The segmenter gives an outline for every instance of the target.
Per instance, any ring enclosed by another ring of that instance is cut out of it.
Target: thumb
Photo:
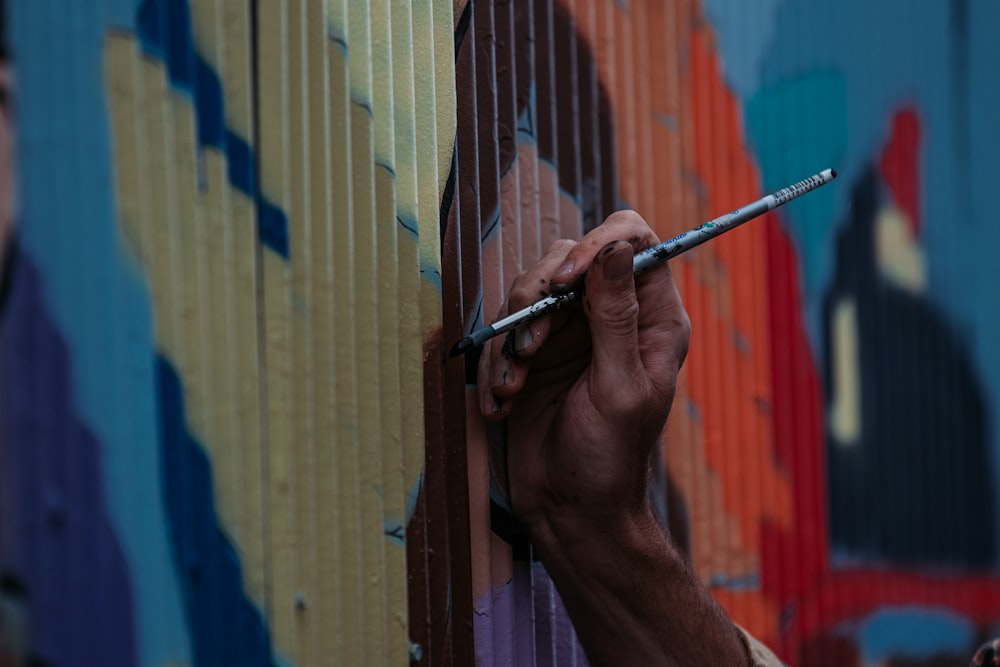
[[[584,309],[590,325],[592,342],[592,373],[600,400],[611,399],[624,393],[623,389],[634,386],[641,370],[641,360],[638,348],[638,321],[639,309],[633,273],[633,248],[627,241],[613,241],[600,250],[586,276]]]

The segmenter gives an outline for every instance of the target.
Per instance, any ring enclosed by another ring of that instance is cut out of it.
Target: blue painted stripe
[[[485,227],[481,232],[481,244],[484,245],[489,241],[500,228],[501,216],[499,204],[490,214]]]
[[[331,33],[330,38],[333,43],[338,46],[344,56],[346,57],[348,53],[348,45],[346,39],[342,36]]]
[[[224,96],[220,80],[217,75],[203,58],[198,56],[195,61],[195,93],[199,144],[223,148],[229,135],[225,126],[224,109]]]
[[[844,634],[855,634],[862,648],[866,663],[871,664],[884,662],[894,658],[925,659],[934,656],[968,656],[975,650],[976,626],[967,618],[949,609],[908,605],[904,606],[887,606],[879,609],[854,626],[852,632],[846,628]]]
[[[423,278],[431,283],[440,295],[442,289],[442,283],[440,270],[437,266],[430,263],[421,262],[420,269],[420,273]]]
[[[734,591],[760,590],[760,579],[758,574],[754,573],[736,576],[732,576],[723,572],[719,572],[714,574],[710,577],[709,586],[713,588],[723,588]]]
[[[153,316],[150,311],[148,283],[139,273],[133,256],[123,249],[114,175],[112,120],[104,62],[109,34],[135,33],[137,0],[65,3],[60,0],[19,0],[7,2],[13,51],[17,54],[20,152],[21,240],[44,278],[45,297],[51,319],[66,343],[72,370],[69,380],[79,416],[99,444],[106,509],[126,561],[134,596],[133,624],[139,665],[190,665],[189,638],[176,571],[171,560],[159,482],[151,345]],[[115,623],[113,588],[71,547],[51,554],[77,559],[73,572],[90,571],[90,582],[107,598],[83,612],[101,616],[103,624]],[[67,661],[47,652],[42,655],[51,665],[127,665],[114,656],[93,659],[78,651]],[[89,476],[67,460],[59,469]],[[37,414],[61,424],[50,410]],[[32,622],[32,641],[43,628]],[[88,643],[102,642],[102,635],[90,634]],[[83,616],[67,617],[80,628]],[[9,405],[0,399],[0,413]],[[71,504],[71,516],[81,509]]]
[[[289,247],[288,224],[285,213],[262,197],[259,197],[257,203],[259,234],[261,241],[287,259],[289,255]]]
[[[252,196],[255,189],[254,157],[251,147],[241,138],[227,129],[226,134],[225,146],[228,166],[228,175],[231,182],[238,190]]]
[[[170,363],[161,357],[156,358],[159,395],[160,441],[162,464],[164,502],[172,538],[171,545],[176,566],[179,572],[186,615],[192,639],[194,667],[209,667],[217,665],[240,665],[246,667],[273,667],[276,663],[272,651],[268,628],[260,612],[244,592],[242,571],[239,557],[223,531],[216,513],[210,462],[202,446],[189,432],[180,377]]]
[[[676,131],[678,128],[676,117],[670,114],[662,113],[656,113],[655,118],[663,125],[672,131]]]
[[[177,90],[189,95],[195,110],[198,143],[201,147],[212,146],[222,150],[227,156],[229,178],[232,185],[255,201],[258,214],[258,235],[261,242],[285,258],[290,258],[289,227],[286,214],[275,204],[267,200],[259,189],[256,174],[256,155],[247,142],[226,126],[224,92],[219,76],[196,50],[192,34],[190,12],[187,0],[145,0],[136,14],[136,29],[144,53],[165,63],[170,83]]]
[[[418,228],[416,220],[409,216],[397,215],[396,220],[400,227],[405,230],[414,238],[418,238]]]
[[[400,545],[405,545],[405,530],[401,521],[397,518],[391,518],[387,517],[384,521],[384,535],[390,540]]]

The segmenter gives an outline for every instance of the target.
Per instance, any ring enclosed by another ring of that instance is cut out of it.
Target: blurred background
[[[667,529],[732,618],[794,665],[961,665],[1000,628],[1000,352],[991,333],[1000,323],[993,256],[1000,247],[1000,194],[991,160],[1000,153],[1000,5],[990,0],[760,0],[95,0],[5,0],[0,60],[0,665],[586,665],[558,596],[504,500],[502,431],[486,428],[475,407],[475,359],[445,360],[451,344],[495,315],[512,280],[558,238],[578,238],[614,210],[633,207],[664,239],[825,168],[838,169],[836,182],[672,262],[694,336],[657,465],[653,499]]]

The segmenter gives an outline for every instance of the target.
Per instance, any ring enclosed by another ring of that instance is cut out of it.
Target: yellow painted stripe
[[[218,512],[241,557],[248,593],[264,607],[276,653],[296,664],[317,664],[334,654],[353,664],[400,664],[408,659],[406,556],[400,534],[385,531],[405,524],[408,494],[415,489],[423,463],[422,326],[440,324],[438,221],[441,190],[450,164],[454,122],[453,81],[438,81],[435,64],[453,76],[450,6],[394,7],[386,0],[367,5],[339,0],[294,0],[260,4],[258,42],[251,50],[248,7],[234,0],[194,1],[192,21],[198,51],[219,74],[225,95],[226,125],[253,145],[254,114],[259,114],[259,181],[264,196],[288,214],[290,258],[283,258],[258,243],[255,202],[230,186],[225,153],[199,146],[191,98],[170,88],[163,65],[141,56],[133,37],[109,38],[108,68],[123,235],[149,278],[159,346],[182,376],[191,431],[205,447],[212,463]],[[415,87],[421,80],[431,101],[420,110]],[[262,53],[253,83],[251,52]],[[439,86],[450,92],[441,107],[434,93]],[[423,26],[418,47],[413,25]],[[446,148],[437,144],[443,125]],[[405,231],[397,219],[421,233]]]
[[[141,221],[143,220],[141,195],[142,179],[139,125],[141,120],[138,108],[139,94],[136,78],[136,48],[134,40],[129,36],[122,34],[110,34],[107,40],[105,50],[105,65],[112,125],[115,129],[112,138],[114,145],[114,158],[117,196],[118,216],[126,247],[133,253],[141,268],[148,273],[149,267],[148,247],[143,242]]]
[[[370,0],[370,23],[372,66],[372,103],[374,128],[376,203],[375,218],[378,258],[379,400],[382,428],[380,453],[382,468],[383,510],[381,538],[385,549],[385,586],[387,603],[384,633],[387,659],[392,663],[407,658],[407,641],[406,555],[402,531],[405,527],[406,492],[403,475],[403,437],[401,375],[400,284],[406,281],[415,281],[415,276],[402,274],[398,254],[400,227],[397,221],[394,86],[390,0]],[[400,532],[391,534],[397,527]]]
[[[416,148],[416,114],[414,86],[415,54],[413,44],[411,6],[407,3],[395,3],[391,15],[395,142],[397,214],[406,225],[414,224],[414,234],[399,229],[397,249],[400,275],[399,288],[400,377],[403,463],[403,481],[408,508],[413,504],[424,460],[423,371],[420,315],[420,264],[418,230],[418,158]]]
[[[451,88],[454,89],[453,34],[449,35],[448,48],[443,39],[435,40],[436,17],[439,24],[443,12],[429,0],[414,0],[412,4],[415,130],[417,166],[419,252],[420,264],[424,272],[421,284],[420,312],[424,340],[428,338],[441,326],[440,272],[441,268],[439,219],[441,197],[451,164],[454,133],[447,134],[448,125],[441,129],[443,139],[439,142],[439,102],[449,109],[454,118],[454,95],[441,101],[436,97],[439,60],[445,78],[451,72]],[[441,145],[449,146],[443,151]]]
[[[327,49],[333,47],[328,41],[323,2],[309,2],[305,8],[303,31],[304,67],[307,72],[303,127],[307,141],[306,173],[302,182],[309,207],[310,242],[308,276],[310,286],[309,325],[312,332],[310,343],[312,362],[310,379],[313,407],[313,447],[310,461],[313,490],[306,510],[312,548],[308,595],[304,612],[308,625],[310,665],[323,663],[322,656],[339,655],[342,649],[340,627],[342,620],[338,607],[342,576],[336,528],[341,512],[336,496],[338,455],[335,436],[334,360],[336,353],[334,330],[337,303],[334,294],[333,269],[333,197],[331,192],[333,147],[329,119],[331,112],[330,76]]]
[[[337,316],[334,321],[336,424],[337,504],[340,512],[336,523],[341,567],[340,594],[337,600],[339,622],[334,631],[341,633],[341,655],[345,664],[363,664],[363,619],[360,610],[363,603],[362,555],[360,535],[361,517],[361,501],[359,472],[357,369],[358,364],[355,352],[355,268],[353,219],[352,126],[348,63],[341,44],[331,40],[327,51],[331,86],[331,98],[332,194],[334,293],[337,306]],[[332,39],[346,39],[347,0],[327,1],[328,19]]]
[[[314,309],[311,274],[314,269],[312,225],[312,193],[310,187],[310,156],[315,142],[309,134],[308,101],[310,77],[306,48],[306,0],[286,0],[287,30],[287,129],[289,160],[288,204],[286,210],[289,222],[290,246],[291,367],[291,403],[284,412],[291,416],[290,441],[283,449],[292,482],[289,500],[292,510],[289,531],[293,536],[292,550],[295,556],[294,593],[295,658],[300,665],[319,664],[318,626],[308,610],[309,600],[316,583],[316,534],[313,528],[314,500],[316,487],[313,376],[316,372],[312,356],[313,322]]]
[[[358,364],[358,424],[357,455],[360,486],[360,529],[358,535],[363,557],[359,574],[363,582],[361,612],[363,616],[364,642],[362,647],[364,664],[380,665],[386,662],[384,635],[386,626],[385,545],[381,529],[384,513],[382,461],[379,452],[383,434],[379,387],[378,298],[378,270],[375,196],[378,184],[375,179],[373,125],[369,99],[371,70],[370,27],[368,2],[348,2],[348,64],[352,97],[351,118],[351,141],[353,216],[355,271],[355,352]]]
[[[233,435],[236,445],[231,449],[236,460],[217,463],[231,468],[232,487],[224,491],[236,517],[234,523],[228,524],[239,549],[246,588],[256,602],[263,604],[265,597],[265,512],[263,420],[259,328],[260,305],[257,294],[260,269],[257,261],[258,243],[256,206],[246,194],[228,188],[223,199],[226,233],[230,236],[221,263],[224,267],[229,327],[226,334],[233,361],[228,373],[233,391],[235,425]],[[216,65],[224,92],[226,125],[250,145],[254,145],[251,22],[250,7],[242,0],[215,0],[211,32],[205,29],[205,56]],[[194,28],[196,36],[202,34],[204,17],[195,9]],[[215,51],[207,49],[208,41],[215,45]]]
[[[299,326],[292,301],[293,277],[288,261],[267,249],[262,249],[264,365],[266,431],[265,470],[266,574],[268,578],[267,610],[274,643],[278,650],[294,661],[299,662],[295,606],[299,586],[297,554],[296,487],[293,422],[298,415],[293,385],[295,330]],[[290,243],[297,244],[296,233],[301,233],[296,220],[298,212],[291,194],[289,131],[290,119],[290,78],[289,53],[297,45],[290,36],[289,18],[285,3],[259,3],[258,8],[257,52],[260,186],[264,196],[287,212],[289,220]],[[291,248],[293,262],[296,248]]]
[[[266,497],[264,475],[265,442],[262,420],[262,370],[261,366],[259,320],[261,307],[257,295],[257,285],[260,278],[260,268],[257,261],[257,218],[254,203],[241,193],[233,192],[230,201],[230,215],[228,221],[233,236],[232,255],[226,259],[228,281],[232,295],[233,330],[231,341],[237,360],[230,372],[235,382],[237,430],[237,460],[233,462],[237,481],[233,501],[239,511],[236,525],[245,586],[256,602],[262,605],[266,599]]]
[[[192,111],[182,98],[167,90],[163,66],[140,56],[132,37],[114,36],[109,39],[107,51],[110,104],[114,118],[119,211],[123,233],[136,252],[147,277],[154,305],[157,345],[182,373],[188,398],[192,403],[191,429],[212,458],[218,510],[239,551],[251,596],[259,600],[264,596],[259,545],[260,485],[259,474],[245,478],[243,467],[256,461],[253,432],[259,411],[255,405],[256,323],[253,278],[254,247],[253,208],[243,195],[230,190],[224,155],[212,147],[200,152],[204,182],[199,185]],[[249,277],[241,277],[233,259],[242,255],[248,257]],[[249,242],[249,251],[239,252],[234,246],[241,235]],[[250,221],[243,225],[244,233],[228,222],[234,218]],[[173,128],[167,124],[167,109],[176,120]],[[241,324],[240,311],[248,309],[250,314]]]
[[[241,359],[234,341],[238,335],[235,286],[232,273],[234,230],[231,224],[233,192],[228,180],[228,165],[224,154],[214,147],[202,150],[205,183],[197,195],[204,212],[205,224],[198,242],[200,288],[198,316],[202,346],[209,354],[200,358],[205,365],[205,384],[200,394],[206,408],[206,430],[201,439],[211,458],[217,511],[244,566],[248,582],[247,591],[258,603],[264,599],[263,583],[259,576],[260,558],[255,559],[250,555],[260,550],[256,543],[248,548],[247,541],[255,536],[255,531],[247,535],[244,485],[240,460],[248,454],[240,433],[239,412],[239,380],[234,370],[244,364],[256,364],[256,349],[250,359]],[[208,64],[222,75],[227,71],[224,59],[225,34],[220,24],[222,11],[219,2],[203,1],[191,5],[194,43]],[[184,383],[188,384],[194,379],[184,376]],[[256,568],[258,575],[255,581],[251,573]],[[255,485],[259,495],[259,478]]]

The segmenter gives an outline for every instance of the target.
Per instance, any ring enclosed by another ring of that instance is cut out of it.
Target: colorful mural
[[[700,577],[734,619],[795,665],[958,665],[1000,630],[1000,433],[1000,354],[988,334],[1000,321],[990,273],[1000,193],[991,183],[990,161],[1000,150],[994,64],[1000,61],[1000,5],[984,0],[813,3],[806,0],[364,0],[102,0],[90,3],[6,0],[0,57],[0,665],[585,665],[586,659],[553,586],[505,501],[504,430],[478,417],[474,358],[446,360],[445,349],[498,312],[511,281],[559,238],[578,238],[614,210],[634,207],[665,238],[827,166],[842,173],[835,184],[674,261],[673,270],[694,327],[693,341],[655,471],[654,506]]]
[[[967,272],[985,257],[966,244],[963,223],[984,234],[984,218],[971,223],[983,202],[957,174],[977,180],[968,136],[974,105],[988,97],[969,52],[985,57],[994,26],[985,3],[956,3],[913,15],[881,40],[871,32],[891,21],[889,10],[798,2],[552,2],[468,2],[456,20],[458,96],[458,200],[451,205],[456,247],[443,260],[460,264],[467,329],[492,318],[512,278],[558,236],[578,237],[611,209],[635,207],[664,238],[830,164],[847,177],[824,191],[678,260],[674,270],[694,327],[694,339],[664,443],[660,506],[665,521],[701,576],[732,616],[797,664],[961,664],[996,627],[1000,612],[997,602],[996,437],[992,423],[997,365],[976,345],[992,322],[990,297],[952,294],[954,305],[934,292],[956,280],[949,267],[960,256]],[[468,430],[477,655],[481,664],[581,664],[582,655],[548,580],[503,504],[502,458],[495,455],[503,436],[479,426],[472,400]],[[930,260],[930,237],[952,248]],[[938,178],[951,189],[927,191]]]
[[[448,580],[421,539],[408,549],[407,534],[448,513],[441,469],[424,463],[424,356],[441,336],[438,210],[450,156],[454,122],[451,7],[419,3],[390,12],[389,5],[305,1],[293,7],[232,1],[126,0],[59,10],[44,3],[9,3],[12,49],[16,56],[23,204],[5,263],[0,428],[0,565],[25,616],[25,656],[50,664],[236,665],[325,664],[329,655],[344,664],[399,663],[438,650],[430,636],[444,644],[451,631],[429,618],[453,606]],[[423,572],[429,594],[422,623],[410,621],[408,574]],[[421,478],[442,490],[418,499]]]

